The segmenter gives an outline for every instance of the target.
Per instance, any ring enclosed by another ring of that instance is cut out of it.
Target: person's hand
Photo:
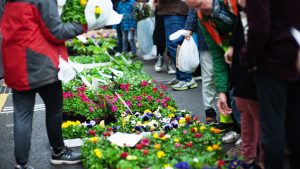
[[[230,46],[227,50],[224,55],[225,61],[226,63],[231,65],[232,63],[232,59],[234,51],[234,47]]]
[[[246,6],[246,0],[238,0],[238,4],[243,8],[247,7]]]
[[[186,34],[185,39],[189,40],[192,34],[192,32],[188,30],[186,30],[187,32],[187,36]]]
[[[227,97],[225,93],[219,93],[218,98],[217,106],[219,110],[219,112],[226,116],[230,115],[232,113],[232,109],[228,107],[227,101]]]

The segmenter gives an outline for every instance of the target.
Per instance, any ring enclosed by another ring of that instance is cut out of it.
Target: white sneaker
[[[202,80],[202,76],[196,76],[193,78],[197,81]]]
[[[157,59],[157,56],[153,55],[144,55],[142,56],[143,60],[152,60]]]
[[[172,62],[169,62],[167,66],[168,74],[175,74],[176,72],[176,68],[175,70],[174,66]]]
[[[180,82],[176,84],[171,86],[173,90],[178,91],[182,91],[184,90],[196,88],[198,85],[193,78],[192,80],[188,82],[182,81],[178,81]]]
[[[242,142],[242,138],[241,137],[236,141],[235,146],[240,147],[241,147]]]
[[[155,65],[155,71],[158,72],[162,71],[163,61],[163,59],[164,61],[163,56],[160,56],[159,54],[158,59]]]
[[[121,55],[121,54],[122,53],[118,52],[114,55],[117,57]]]

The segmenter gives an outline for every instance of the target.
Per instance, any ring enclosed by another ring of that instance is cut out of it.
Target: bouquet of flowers
[[[146,3],[136,3],[135,10],[135,18],[137,22],[141,20],[145,19],[151,16],[152,16],[151,8],[150,4]]]

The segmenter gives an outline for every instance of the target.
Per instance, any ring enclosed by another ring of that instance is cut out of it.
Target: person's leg
[[[15,148],[14,146],[15,157],[16,163],[23,166],[27,164],[29,157],[31,142],[32,126],[33,112],[35,101],[35,91],[32,90],[28,91],[19,91],[13,90],[13,94],[12,95],[13,99],[14,113],[14,138]]]
[[[203,97],[202,97],[204,105],[206,116],[206,118],[210,118],[206,120],[207,122],[212,121],[209,119],[212,119],[215,123],[216,121],[216,109],[215,105],[216,105],[215,101],[216,92],[213,74],[213,66],[212,57],[209,51],[201,51],[200,54],[200,62],[202,77],[202,93]]]
[[[237,106],[240,113],[241,119],[241,124],[242,140],[241,153],[245,159],[246,163],[251,163],[255,160],[257,153],[257,140],[258,142],[257,128],[255,120],[259,120],[254,118],[254,114],[258,113],[258,102],[257,104],[251,103],[251,100],[237,97],[236,100]]]
[[[123,44],[122,33],[120,26],[121,25],[118,25],[116,30],[117,32],[117,52],[121,53],[123,48]]]
[[[59,81],[52,84],[47,85],[38,89],[37,90],[43,100],[45,104],[46,110],[46,126],[48,137],[50,144],[53,149],[54,153],[59,153],[65,146],[62,137],[62,130],[61,126],[62,122],[62,116],[63,102],[62,89],[61,82]]]
[[[123,45],[123,52],[126,53],[127,53],[129,49],[127,48],[129,48],[128,45],[128,31],[122,31]]]
[[[300,116],[299,102],[300,98],[300,82],[290,82],[289,84],[287,106],[287,114],[286,127],[287,125],[286,131],[288,130],[289,145],[291,154],[290,155],[290,167],[291,169],[295,169],[299,168],[298,155],[300,151],[300,138],[298,134],[297,135],[297,131],[300,131],[300,126],[299,122]]]
[[[261,141],[265,156],[265,165],[266,169],[284,169],[284,158],[285,136],[285,119],[286,105],[288,86],[288,82],[278,79],[274,78],[268,75],[261,71],[258,71],[256,75],[257,89],[258,93],[260,113],[261,131]]]
[[[165,28],[166,38],[166,42],[168,51],[172,60],[175,65],[176,63],[176,58],[177,48],[177,44],[170,40],[169,37],[172,34],[179,30],[183,29],[185,25],[186,20],[186,16],[178,16],[173,15],[169,16],[165,16],[164,19]],[[179,71],[177,67],[176,70],[176,76],[177,80],[188,82],[192,80],[192,73],[187,73]]]
[[[50,161],[51,163],[56,165],[61,164],[76,164],[81,162],[81,155],[82,154],[73,152],[72,150],[67,147],[65,147],[62,137],[62,131],[61,127],[62,123],[62,114],[63,102],[62,89],[61,82],[59,81],[54,83],[46,85],[42,87],[37,89],[38,92],[42,98],[45,104],[46,108],[46,127],[49,141],[51,146],[52,146],[53,150],[52,156]]]
[[[136,46],[135,35],[135,31],[129,31],[128,34],[128,40],[130,44],[131,50],[133,55],[136,55]]]

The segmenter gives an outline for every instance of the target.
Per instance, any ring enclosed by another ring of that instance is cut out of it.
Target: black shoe
[[[24,165],[26,166],[18,165],[18,163],[15,167],[15,169],[34,169],[34,168],[28,165]]]
[[[66,147],[60,152],[62,153],[56,154],[53,152],[52,155],[51,163],[55,165],[64,164],[77,164],[81,162],[81,154],[79,153],[75,153],[70,149],[67,147]]]
[[[210,125],[217,124],[216,116],[216,112],[214,108],[208,108],[205,110],[206,118],[206,124]]]
[[[217,126],[217,128],[225,132],[230,131],[232,131],[234,128],[234,123],[224,123],[220,122]]]

